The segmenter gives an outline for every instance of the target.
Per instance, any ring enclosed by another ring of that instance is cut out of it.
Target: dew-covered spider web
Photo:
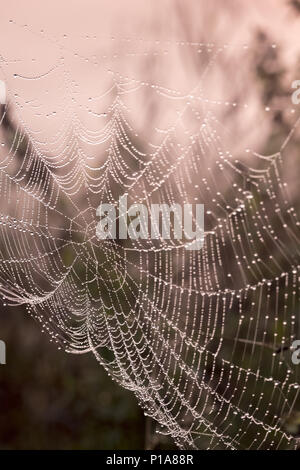
[[[1,76],[7,87],[7,103],[1,107],[0,226],[0,290],[6,305],[24,305],[58,347],[75,354],[92,352],[114,381],[133,392],[146,415],[155,419],[157,433],[170,435],[180,448],[233,449],[281,449],[298,448],[298,431],[289,421],[293,416],[299,417],[299,366],[292,364],[292,342],[299,338],[299,228],[294,195],[290,195],[285,170],[294,158],[298,132],[297,112],[291,113],[284,128],[274,134],[274,115],[281,106],[265,106],[260,86],[246,87],[244,78],[252,74],[249,59],[252,46],[169,40],[158,41],[137,37],[107,36],[101,33],[58,35],[12,20],[8,26],[26,42],[30,36],[43,51],[37,59],[37,50],[15,51],[13,58],[1,53]],[[188,251],[183,240],[99,240],[96,235],[96,210],[101,202],[116,204],[120,195],[126,193],[130,202],[167,204],[202,203],[205,209],[205,236],[203,249]],[[264,46],[272,58],[277,52],[276,44]]]

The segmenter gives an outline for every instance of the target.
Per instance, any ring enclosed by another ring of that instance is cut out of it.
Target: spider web
[[[1,107],[1,235],[0,288],[4,304],[24,305],[54,342],[66,351],[77,354],[92,352],[114,381],[134,393],[145,413],[157,422],[157,432],[170,435],[180,448],[298,448],[298,438],[284,423],[299,410],[299,372],[291,362],[291,343],[298,337],[299,259],[299,222],[284,179],[283,164],[289,156],[289,147],[298,129],[296,120],[272,154],[251,150],[252,143],[261,140],[263,146],[269,131],[268,120],[273,111],[259,103],[255,116],[249,110],[250,122],[241,122],[256,91],[246,93],[240,81],[236,81],[237,99],[228,101],[221,98],[232,86],[233,75],[228,78],[221,93],[208,87],[210,81],[215,83],[225,65],[249,53],[247,47],[180,41],[157,42],[132,38],[105,38],[114,50],[113,56],[103,53],[100,58],[72,49],[70,42],[12,21],[13,26],[35,36],[47,46],[52,64],[45,71],[33,74],[25,61],[2,57],[2,70],[9,84],[7,105]],[[101,202],[116,204],[120,195],[126,193],[131,203],[203,203],[205,208],[205,240],[202,250],[189,252],[179,240],[99,240],[96,236],[96,210]],[[160,67],[149,80],[149,69],[130,69],[131,61],[156,60],[167,68],[172,55],[179,63],[187,52],[194,58],[193,85],[188,89],[169,86]],[[89,76],[92,70],[100,80],[94,94],[80,83],[79,66]],[[158,103],[159,109],[147,115],[145,102]],[[258,124],[257,115],[261,120],[254,137],[244,129]],[[125,58],[129,65],[118,70],[119,57]],[[102,41],[103,37],[90,35],[88,39]],[[22,93],[16,92],[18,82],[22,84]],[[55,111],[51,108],[55,88]]]

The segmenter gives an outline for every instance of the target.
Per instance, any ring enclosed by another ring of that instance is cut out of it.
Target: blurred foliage
[[[38,325],[26,315],[22,308],[2,308],[0,318],[0,336],[7,344],[7,364],[0,367],[0,449],[129,449],[144,448],[145,420],[133,394],[123,389],[113,382],[99,365],[92,354],[80,355],[70,355],[58,350],[56,345],[52,345],[42,334]]]

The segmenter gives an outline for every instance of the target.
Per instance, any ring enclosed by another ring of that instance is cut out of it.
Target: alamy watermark
[[[96,214],[101,218],[96,228],[96,234],[99,239],[119,239],[123,240],[129,238],[133,240],[143,239],[160,240],[169,240],[173,239],[184,243],[184,247],[188,250],[198,250],[202,248],[204,239],[204,205],[187,203],[182,205],[175,203],[171,205],[165,204],[151,204],[150,207],[141,203],[135,203],[128,207],[127,194],[120,196],[117,206],[109,203],[103,203],[99,205]]]
[[[292,347],[293,351],[291,360],[294,365],[299,365],[300,363],[300,340],[295,340],[294,342],[293,340]]]
[[[0,340],[0,366],[2,363],[2,365],[6,364],[6,345],[4,341]]]
[[[5,105],[6,103],[6,88],[5,81],[4,83],[1,79],[0,82],[0,103],[1,105]]]
[[[294,80],[292,84],[292,88],[295,89],[295,90],[292,95],[292,102],[294,105],[298,105],[300,102],[300,80]]]

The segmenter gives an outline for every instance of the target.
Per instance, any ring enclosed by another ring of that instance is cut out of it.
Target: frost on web
[[[50,338],[66,351],[77,354],[91,351],[114,380],[134,393],[146,414],[157,420],[157,432],[170,435],[180,448],[297,448],[297,434],[286,422],[300,412],[298,368],[291,361],[291,344],[299,335],[299,222],[284,177],[284,168],[293,151],[293,142],[298,129],[296,118],[270,152],[267,142],[272,129],[271,110],[259,102],[259,90],[243,86],[242,68],[235,67],[237,61],[247,62],[249,51],[246,47],[177,41],[156,42],[134,38],[105,38],[111,49],[92,56],[85,50],[72,50],[72,39],[56,37],[13,22],[12,27],[23,29],[24,36],[32,34],[44,42],[49,62],[43,69],[18,57],[1,57],[1,69],[8,83],[7,104],[1,107],[1,245],[0,277],[3,302],[12,305],[24,304]],[[202,251],[187,251],[184,242],[168,240],[99,240],[96,236],[96,210],[101,202],[115,203],[125,191],[131,203],[203,203],[205,207],[205,239]],[[179,64],[177,76],[168,77],[168,68],[174,59]],[[89,41],[102,39],[90,34]]]

